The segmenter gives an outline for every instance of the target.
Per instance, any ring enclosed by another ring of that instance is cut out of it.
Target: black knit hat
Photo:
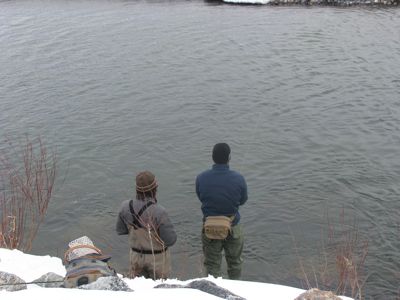
[[[212,155],[213,161],[217,164],[226,164],[229,162],[229,158],[231,151],[229,145],[225,143],[216,143],[213,149]]]

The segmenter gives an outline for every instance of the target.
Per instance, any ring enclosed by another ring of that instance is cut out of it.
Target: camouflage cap
[[[136,177],[136,190],[139,192],[147,192],[152,190],[158,187],[157,181],[156,180],[154,174],[148,171],[142,171],[144,172],[140,172]]]

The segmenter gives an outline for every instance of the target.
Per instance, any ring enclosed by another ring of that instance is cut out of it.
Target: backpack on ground
[[[84,236],[69,243],[69,249],[65,252],[64,261],[67,273],[64,278],[63,286],[67,288],[75,288],[85,284],[88,284],[96,281],[99,277],[116,276],[116,272],[109,266],[108,261],[112,256],[103,255],[100,249],[94,246],[92,241],[88,237]]]

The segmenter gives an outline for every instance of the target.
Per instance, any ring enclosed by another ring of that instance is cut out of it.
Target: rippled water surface
[[[400,140],[400,9],[354,8],[349,9],[218,5],[201,1],[0,1],[0,136],[42,135],[49,144],[57,147],[59,162],[58,185],[45,222],[34,244],[34,253],[62,255],[69,240],[88,234],[100,247],[113,254],[113,263],[120,272],[127,271],[128,251],[126,237],[118,237],[113,231],[120,202],[134,196],[133,183],[135,174],[144,169],[152,170],[160,180],[159,201],[168,211],[179,235],[179,241],[172,249],[174,276],[185,278],[201,273],[200,206],[194,192],[194,179],[197,174],[211,165],[210,152],[214,143],[226,140],[232,147],[231,167],[245,175],[249,188],[249,201],[241,210],[246,236],[243,279],[300,285],[299,257],[316,263],[321,256],[321,241],[327,238],[327,224],[339,223],[342,208],[348,218],[356,217],[360,236],[369,239],[369,253],[366,263],[367,282],[365,290],[367,299],[395,299],[400,278],[400,162],[399,158]]]

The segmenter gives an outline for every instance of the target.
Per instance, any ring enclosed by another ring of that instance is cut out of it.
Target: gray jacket
[[[156,228],[160,237],[164,241],[165,246],[169,247],[175,244],[177,237],[176,233],[172,224],[168,216],[166,211],[163,207],[156,203],[147,208],[143,213],[140,218],[141,220],[141,224],[145,225],[150,224],[151,227]],[[129,234],[129,228],[133,223],[133,217],[130,211],[129,204],[131,200],[127,200],[122,203],[118,217],[116,228],[117,234],[122,235]],[[136,215],[146,203],[148,201],[154,201],[151,199],[147,199],[143,201],[141,200],[133,200],[133,208]]]

